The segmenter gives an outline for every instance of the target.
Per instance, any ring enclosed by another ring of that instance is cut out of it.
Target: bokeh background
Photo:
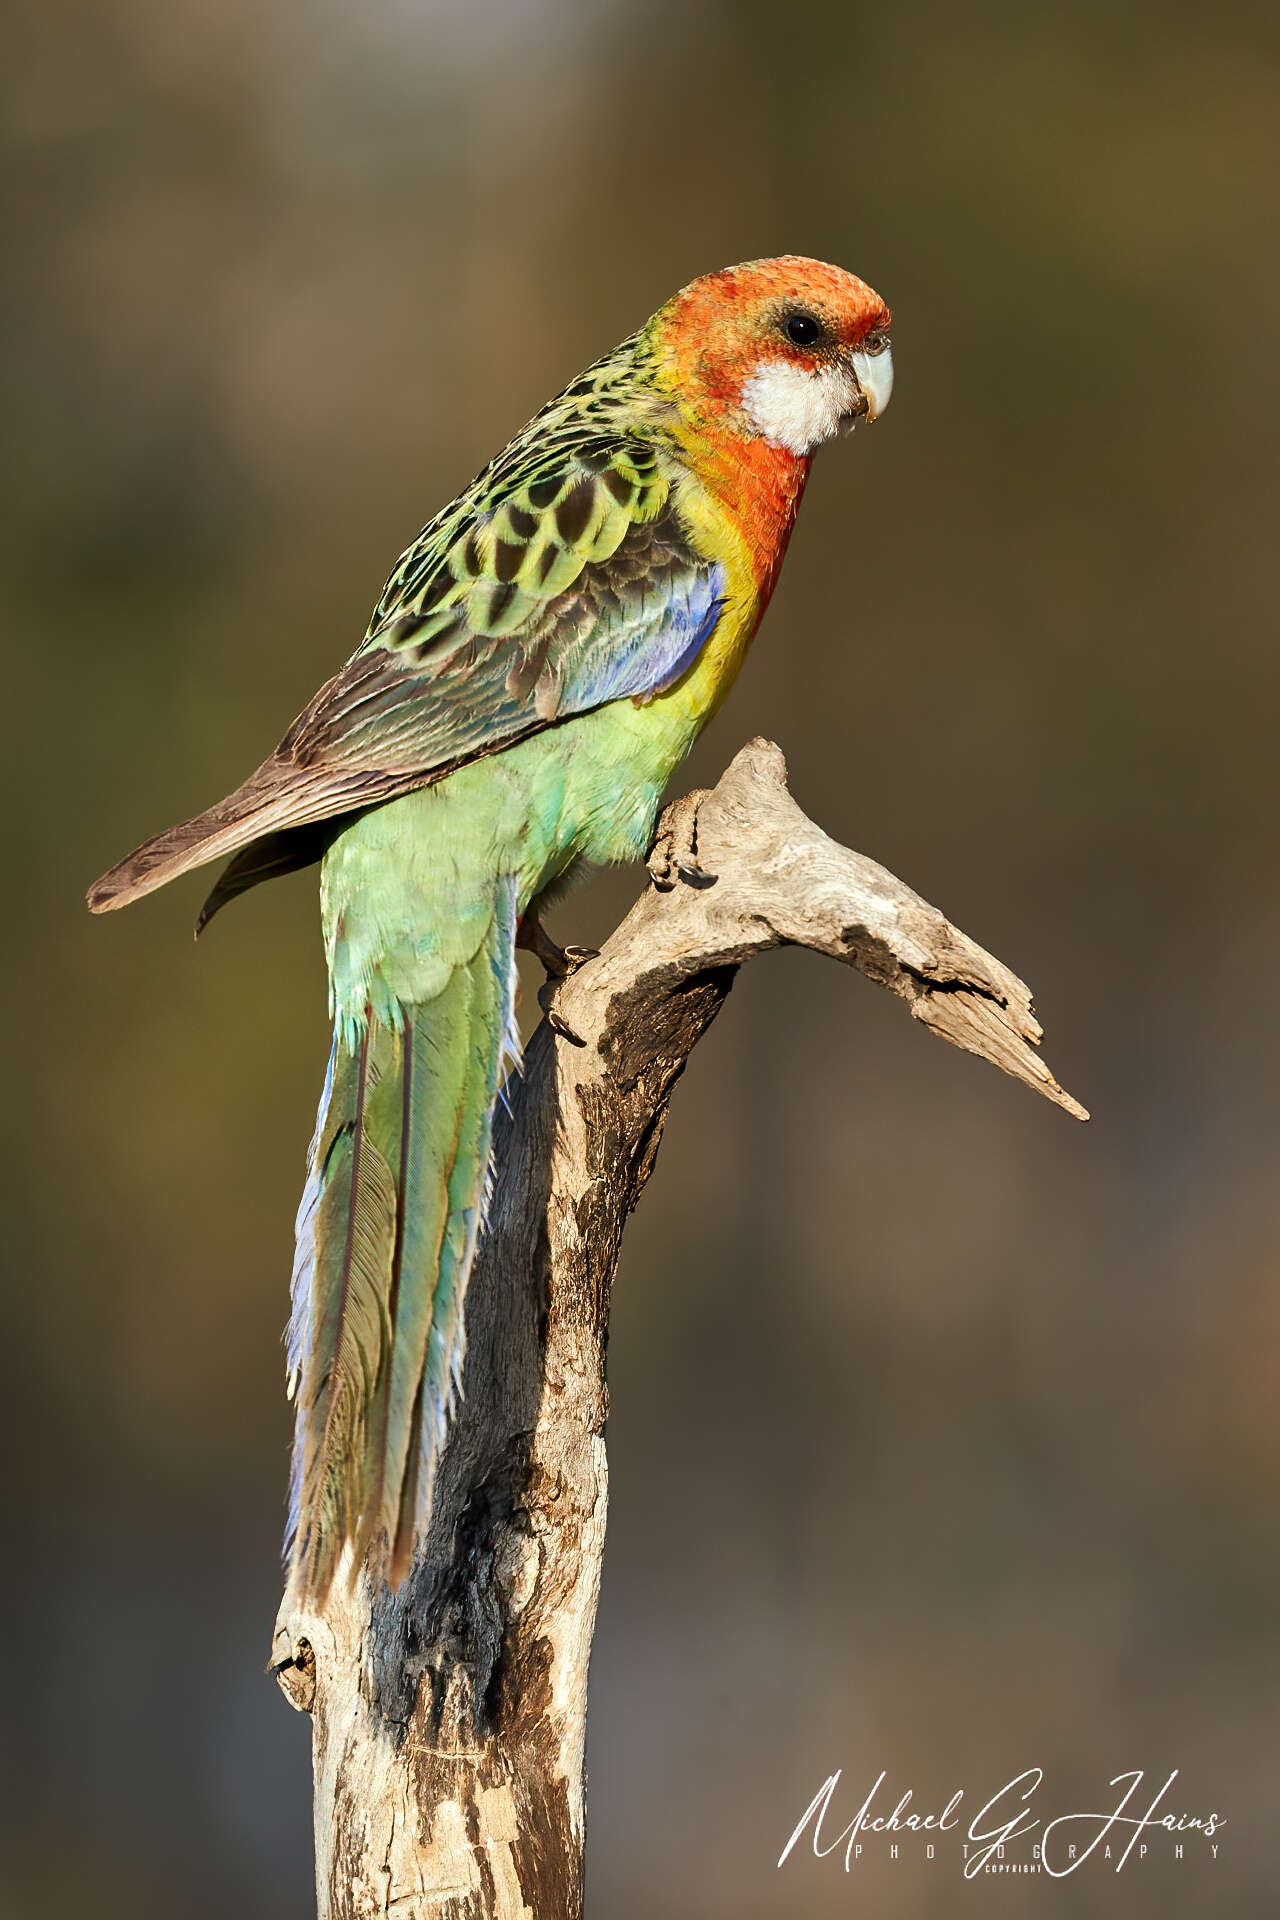
[[[781,250],[850,264],[894,304],[898,394],[884,423],[821,458],[782,584],[750,666],[689,771],[705,783],[755,731],[784,744],[798,798],[832,833],[887,863],[1035,984],[1051,1065],[1096,1115],[1086,1129],[922,1033],[886,995],[809,954],[757,961],[691,1065],[621,1267],[611,1347],[613,1499],[590,1728],[590,1912],[614,1918],[1031,1912],[1261,1915],[1275,1912],[1278,1273],[1276,697],[1277,14],[1266,6],[641,4],[639,0],[51,1],[9,26],[3,75],[8,221],[3,319],[6,919],[4,1162],[5,1837],[0,1882],[7,1913],[300,1920],[309,1910],[308,1731],[265,1677],[288,1438],[279,1352],[296,1196],[328,1039],[313,875],[255,893],[193,947],[198,878],[105,923],[83,913],[83,886],[138,839],[231,788],[354,644],[399,548],[545,398],[697,271]],[[952,1858],[773,1863],[811,1793],[839,1766],[846,1819],[882,1768],[922,1806],[985,1793],[1035,1763],[1055,1812],[1107,1804],[1114,1773],[1182,1771],[1167,1805],[1226,1816],[1219,1852],[1045,1880],[961,1882]],[[603,876],[558,912],[562,939],[607,931],[639,880]]]

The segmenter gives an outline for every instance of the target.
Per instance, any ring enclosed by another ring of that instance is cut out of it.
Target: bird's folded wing
[[[237,854],[201,918],[260,878],[307,863],[324,849],[317,825],[403,793],[563,719],[621,698],[650,699],[686,673],[719,620],[724,591],[723,569],[696,552],[676,502],[672,465],[649,443],[600,435],[528,443],[430,525],[400,559],[360,648],[342,672],[320,689],[271,756],[238,790],[209,811],[147,842],[96,883],[88,898],[95,912],[119,907],[208,860]]]

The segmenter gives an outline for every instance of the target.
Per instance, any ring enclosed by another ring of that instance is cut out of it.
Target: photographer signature
[[[959,1835],[963,1844],[963,1873],[968,1879],[988,1868],[994,1856],[1015,1840],[1039,1832],[1033,1847],[1034,1868],[1064,1878],[1095,1856],[1110,1861],[1114,1852],[1112,1840],[1125,1842],[1113,1869],[1119,1873],[1139,1846],[1139,1858],[1148,1850],[1144,1835],[1198,1833],[1207,1843],[1226,1823],[1217,1811],[1201,1815],[1162,1808],[1180,1773],[1175,1768],[1145,1805],[1141,1794],[1146,1774],[1140,1769],[1119,1774],[1108,1782],[1109,1789],[1123,1789],[1108,1810],[1058,1814],[1042,1823],[1030,1806],[1045,1780],[1044,1769],[1031,1766],[1008,1781],[986,1800],[965,1827],[960,1809],[967,1791],[959,1788],[939,1811],[912,1811],[913,1789],[907,1788],[891,1811],[875,1810],[888,1773],[883,1769],[853,1819],[831,1838],[824,1823],[833,1823],[832,1804],[843,1770],[830,1775],[812,1799],[784,1847],[777,1864],[780,1869],[810,1829],[813,1854],[822,1859],[843,1848],[845,1870],[849,1872],[863,1850],[859,1836],[879,1834]],[[1218,1847],[1210,1844],[1210,1853],[1216,1860]]]

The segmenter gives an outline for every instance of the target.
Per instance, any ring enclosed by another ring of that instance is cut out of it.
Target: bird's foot
[[[587,1043],[572,1028],[557,1009],[556,1001],[565,981],[588,959],[597,957],[597,950],[569,947],[564,950],[567,965],[564,973],[558,976],[549,975],[538,992],[538,1001],[552,1030],[575,1046],[583,1047]]]
[[[542,925],[535,908],[530,907],[520,919],[516,935],[516,946],[532,953],[542,964],[548,977],[559,979],[567,976],[568,969],[565,951],[551,937]]]
[[[537,995],[538,1001],[553,1031],[579,1047],[586,1044],[556,1011],[555,1002],[559,989],[582,965],[598,956],[598,949],[572,944],[560,947],[545,930],[532,908],[523,916],[517,934],[516,944],[535,954],[544,967],[547,976]]]
[[[562,948],[554,941],[543,926],[535,910],[531,908],[522,917],[516,935],[516,946],[532,952],[542,963],[549,981],[558,982],[568,977],[589,960],[599,956],[597,949],[571,944]]]
[[[663,811],[647,859],[651,880],[657,891],[672,891],[680,881],[697,889],[704,889],[716,884],[718,876],[707,871],[697,859],[697,816],[700,805],[708,796],[708,790],[695,790],[674,802]]]

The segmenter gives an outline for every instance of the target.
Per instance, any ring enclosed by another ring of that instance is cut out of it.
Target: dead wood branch
[[[557,991],[558,1035],[543,1021],[500,1122],[492,1219],[469,1286],[464,1399],[442,1460],[430,1533],[421,1559],[399,1593],[335,1590],[320,1616],[280,1617],[273,1660],[292,1703],[313,1713],[318,1902],[322,1920],[394,1914],[401,1920],[576,1920],[582,1908],[583,1780],[587,1674],[603,1551],[607,1491],[604,1356],[610,1296],[624,1225],[652,1170],[673,1086],[749,956],[789,942],[831,955],[902,997],[915,1019],[1084,1119],[1041,1060],[1029,991],[1016,976],[876,863],[833,842],[790,799],[780,750],[759,739],[739,752],[715,789],[668,808],[651,867],[656,879],[604,947]]]

